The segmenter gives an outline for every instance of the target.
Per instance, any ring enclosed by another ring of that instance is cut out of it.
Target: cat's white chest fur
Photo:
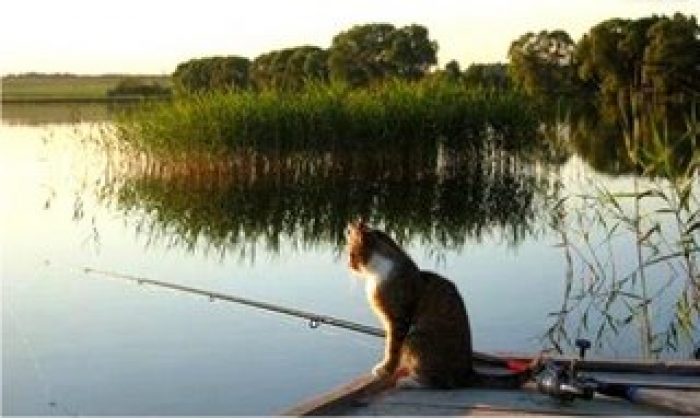
[[[371,299],[374,295],[376,290],[384,281],[388,280],[396,266],[394,261],[389,258],[375,252],[369,258],[366,264],[362,266],[360,272],[365,280],[365,289],[367,297]]]

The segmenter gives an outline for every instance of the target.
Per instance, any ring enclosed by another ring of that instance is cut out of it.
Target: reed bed
[[[460,85],[443,82],[412,83],[396,81],[367,89],[354,90],[342,85],[313,85],[300,92],[265,91],[261,92],[218,92],[182,97],[169,102],[150,103],[121,117],[118,123],[119,138],[135,149],[156,158],[174,160],[212,158],[258,155],[285,157],[293,155],[348,155],[354,153],[382,155],[399,153],[405,160],[417,156],[435,156],[439,143],[456,149],[485,147],[487,142],[496,142],[507,149],[521,145],[523,138],[532,138],[538,126],[536,113],[524,95],[511,91],[469,90]]]
[[[562,239],[559,245],[566,261],[566,281],[561,311],[551,314],[554,320],[545,336],[553,348],[561,352],[571,350],[575,338],[593,336],[597,348],[618,336],[639,338],[639,357],[657,358],[677,351],[683,359],[700,347],[700,216],[700,122],[697,115],[697,103],[692,103],[684,130],[671,129],[664,121],[664,114],[652,107],[640,109],[633,115],[625,115],[626,107],[621,107],[623,119],[620,141],[634,175],[626,174],[628,184],[623,188],[592,182],[591,189],[580,193],[558,197],[552,203],[552,226]],[[630,109],[637,110],[633,102]]]

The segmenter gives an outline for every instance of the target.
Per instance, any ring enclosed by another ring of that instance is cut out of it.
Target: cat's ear
[[[360,231],[358,226],[357,221],[351,221],[348,225],[347,229],[347,233],[351,236],[353,236],[359,233],[359,231]]]
[[[357,231],[363,231],[368,229],[367,225],[366,224],[362,218],[357,218],[357,219],[353,221],[349,224],[349,228],[352,232],[354,230]]]

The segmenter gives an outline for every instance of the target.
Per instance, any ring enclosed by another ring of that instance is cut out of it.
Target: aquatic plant
[[[577,195],[560,197],[554,206],[552,224],[561,239],[558,245],[563,251],[567,267],[562,306],[553,315],[554,320],[544,336],[555,349],[562,351],[565,345],[571,346],[573,337],[593,335],[599,347],[611,335],[638,335],[641,357],[655,357],[670,351],[686,352],[694,350],[700,342],[698,327],[700,320],[700,270],[698,263],[700,252],[700,152],[697,145],[700,125],[696,115],[697,104],[694,104],[684,132],[675,136],[653,111],[640,112],[636,118],[625,119],[622,132],[627,157],[638,173],[626,178],[621,192],[598,185]],[[679,147],[688,151],[680,161],[676,152]]]
[[[118,123],[119,138],[139,152],[164,161],[196,160],[199,155],[209,159],[237,159],[254,157],[283,158],[298,155],[324,157],[331,155],[348,157],[355,153],[407,160],[415,158],[434,158],[440,143],[456,149],[480,148],[490,140],[506,148],[517,148],[534,136],[538,125],[535,112],[525,96],[515,91],[469,90],[455,83],[390,81],[367,89],[353,89],[341,84],[312,84],[301,92],[268,91],[218,92],[181,97],[169,102],[149,103],[122,116]]]

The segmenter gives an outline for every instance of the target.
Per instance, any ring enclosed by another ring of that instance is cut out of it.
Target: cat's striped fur
[[[384,232],[371,228],[360,221],[349,226],[348,246],[349,264],[351,269],[366,280],[367,299],[382,323],[386,334],[384,359],[372,369],[378,377],[394,377],[400,368],[409,375],[402,382],[437,388],[452,388],[470,386],[508,387],[520,387],[529,377],[529,371],[504,375],[490,376],[475,372],[472,362],[473,355],[469,322],[465,305],[454,283],[435,273],[421,270],[399,245]]]

